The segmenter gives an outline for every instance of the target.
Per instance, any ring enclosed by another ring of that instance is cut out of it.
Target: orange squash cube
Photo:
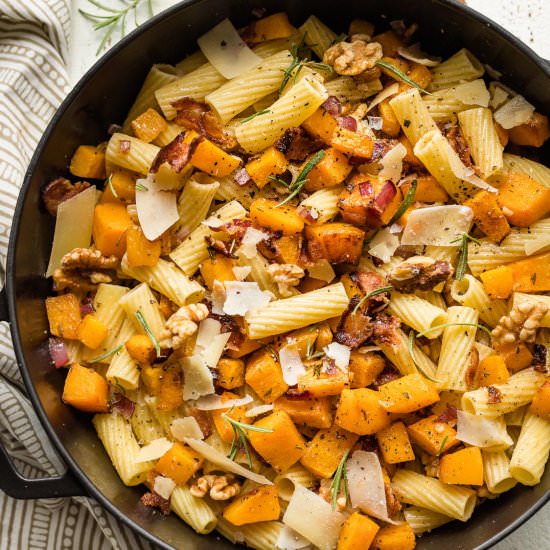
[[[290,37],[297,31],[291,24],[288,19],[288,15],[284,12],[279,12],[253,22],[248,26],[243,35],[243,39],[250,45],[258,44],[265,41]]]
[[[296,424],[309,426],[315,428],[329,428],[332,423],[331,405],[328,398],[296,399],[290,399],[283,396],[276,400],[274,404],[275,408],[283,410],[288,414]]]
[[[408,436],[407,429],[403,422],[396,422],[388,427],[383,429],[376,434],[376,438],[381,452],[385,462],[389,464],[396,464],[409,461],[414,460],[415,455]]]
[[[549,252],[507,264],[507,267],[512,271],[513,283],[512,290],[519,292],[545,292],[550,291],[550,252]]]
[[[354,512],[345,522],[340,533],[338,543],[337,550],[347,550],[368,549],[373,541],[380,527],[368,517],[358,512]]]
[[[472,209],[476,226],[492,240],[498,243],[510,233],[510,226],[507,219],[499,205],[495,194],[483,190],[478,192],[475,196],[465,201],[464,204]]]
[[[214,281],[224,282],[227,281],[235,281],[237,279],[233,270],[235,263],[232,259],[217,253],[214,258],[210,258],[206,260],[201,264],[200,269],[201,274],[208,289],[212,290],[214,285]]]
[[[245,369],[244,360],[222,357],[217,364],[217,369],[218,375],[217,384],[221,387],[228,390],[240,387],[245,384]]]
[[[332,147],[343,153],[363,158],[371,159],[374,147],[374,141],[367,135],[345,129],[346,128],[337,127],[331,137],[330,142]]]
[[[319,430],[312,440],[307,444],[307,448],[301,459],[301,464],[307,469],[317,476],[326,479],[331,478],[338,467],[345,453],[353,447],[357,441],[359,436],[337,426],[333,426],[329,429]]]
[[[333,115],[326,111],[321,107],[310,117],[302,123],[302,127],[311,135],[316,138],[320,139],[329,145],[333,135],[338,126],[337,122]]]
[[[248,430],[248,436],[251,444],[258,454],[278,472],[285,471],[297,462],[303,455],[306,447],[305,442],[288,414],[281,410],[275,410],[273,413],[255,422],[253,426],[271,430],[270,434]]]
[[[380,34],[378,34],[372,38],[372,41],[380,43],[382,47],[384,56],[389,56],[394,57],[398,55],[398,49],[404,47],[404,44],[394,31],[390,30]]]
[[[149,337],[144,334],[137,334],[130,337],[130,338],[125,345],[129,354],[134,360],[142,365],[150,364],[156,357],[156,353],[154,345]]]
[[[83,178],[98,179],[103,179],[106,177],[105,166],[105,155],[104,151],[95,146],[87,145],[81,145],[76,150],[71,159],[70,165],[69,169],[72,175]]]
[[[513,276],[513,272],[509,267],[505,265],[484,272],[480,274],[480,278],[489,297],[495,299],[507,299],[511,294],[513,290],[513,285],[514,281]]]
[[[179,442],[175,442],[171,448],[163,455],[159,459],[154,469],[161,475],[171,478],[177,485],[184,485],[202,466],[204,459],[201,455],[189,447]]]
[[[479,486],[483,485],[483,463],[481,451],[478,447],[468,447],[452,453],[442,456],[440,460],[440,471],[439,478],[441,482],[449,484],[471,485],[475,485]]]
[[[414,200],[420,202],[432,203],[435,202],[447,202],[449,198],[447,193],[445,190],[437,181],[433,176],[420,176],[416,178],[417,182],[416,190],[414,196]],[[401,187],[404,196],[406,197],[412,184],[411,182],[406,182]]]
[[[183,404],[183,379],[181,371],[178,365],[176,364],[164,369],[164,368],[157,395],[157,402],[156,406],[157,410],[169,412],[174,411]]]
[[[109,386],[105,379],[97,372],[75,363],[70,368],[65,381],[62,397],[62,401],[82,411],[93,413],[104,413],[109,411]]]
[[[445,452],[454,446],[460,444],[460,441],[456,439],[456,431],[445,422],[438,421],[438,417],[434,414],[415,423],[411,424],[407,427],[410,439],[418,446],[426,452],[434,456]]]
[[[93,349],[97,349],[107,336],[109,332],[108,328],[95,318],[92,314],[87,314],[82,320],[78,328],[78,339],[87,347]]]
[[[105,255],[114,255],[120,258],[123,256],[126,250],[126,232],[133,224],[124,204],[108,203],[95,205],[92,233],[95,246]]]
[[[135,201],[135,185],[137,177],[136,175],[128,171],[122,169],[118,169],[110,174],[110,184],[114,189],[118,199],[126,201],[131,203]]]
[[[404,523],[397,525],[387,525],[381,528],[376,535],[372,544],[369,550],[414,550],[416,545],[414,532],[408,523]]]
[[[223,177],[228,175],[240,166],[241,160],[240,158],[225,152],[225,151],[207,139],[203,139],[198,144],[190,160],[191,165],[200,170],[214,177]]]
[[[395,138],[400,134],[401,130],[401,126],[391,107],[389,103],[389,98],[378,104],[379,115],[382,119],[382,131],[389,136]],[[387,72],[384,68],[382,72]]]
[[[318,376],[312,372],[309,372],[299,377],[297,386],[298,392],[308,392],[314,397],[319,398],[328,396],[339,395],[348,384],[348,376],[340,371],[332,376],[325,373],[322,373]]]
[[[335,222],[316,225],[307,225],[305,232],[309,254],[314,261],[325,259],[332,264],[348,263],[353,264],[357,264],[360,258],[365,237],[365,232],[352,224]]]
[[[309,173],[305,188],[309,192],[337,185],[343,182],[353,168],[348,161],[347,157],[343,153],[332,147],[330,147],[325,150],[324,156]],[[309,159],[305,160],[302,168],[306,165]]]
[[[242,342],[238,345],[238,349],[233,349],[227,350],[226,354],[231,358],[237,359],[245,356],[257,350],[263,346],[267,343],[265,340],[252,340],[245,336],[244,335]]]
[[[278,496],[278,488],[274,485],[263,485],[235,498],[223,511],[223,517],[232,524],[238,526],[254,523],[277,520],[280,514],[280,506]]]
[[[319,333],[319,328],[316,326],[301,328],[282,335],[276,338],[274,344],[275,349],[278,351],[287,346],[291,346],[297,350],[302,358],[305,359],[308,349],[312,349],[315,343]]]
[[[153,266],[157,264],[161,254],[161,240],[150,241],[146,238],[140,226],[133,225],[129,227],[126,233],[126,246],[127,262],[130,267]]]
[[[386,411],[399,414],[414,412],[437,402],[440,398],[435,384],[418,373],[404,376],[398,379],[383,385],[379,388],[381,404]]]
[[[253,354],[249,359],[246,366],[245,381],[264,402],[269,403],[273,402],[281,396],[288,390],[288,386],[284,381],[280,365],[276,356],[268,350],[264,349]]]
[[[211,414],[214,425],[220,437],[224,442],[229,443],[233,442],[234,431],[230,423],[221,415],[225,415],[239,422],[246,422],[246,406],[238,406],[231,409],[226,409],[214,410]],[[222,392],[221,397],[222,403],[234,399],[238,399],[239,396],[231,392]]]
[[[284,154],[272,146],[267,149],[258,157],[248,162],[245,168],[250,177],[259,188],[262,188],[271,181],[270,177],[282,174],[287,170],[288,162]]]
[[[148,143],[154,141],[168,126],[167,122],[155,109],[149,108],[130,123],[135,136],[139,139]]]
[[[476,374],[476,385],[485,387],[506,382],[510,376],[506,363],[503,357],[499,355],[491,355],[486,357],[479,363]]]
[[[336,413],[335,420],[335,424],[353,433],[360,435],[371,435],[388,426],[391,421],[390,416],[380,404],[381,395],[376,391],[365,388],[358,389],[346,389],[342,391]]]
[[[349,369],[350,377],[350,387],[353,389],[366,387],[372,384],[385,367],[385,361],[383,357],[373,352],[363,353],[353,350],[350,355]]]
[[[68,339],[78,339],[78,328],[81,322],[80,304],[78,299],[73,293],[69,293],[58,296],[46,298],[45,303],[50,332],[52,335]]]
[[[279,202],[267,199],[260,198],[254,201],[250,207],[250,217],[254,225],[261,228],[266,228],[274,232],[280,231],[285,235],[293,235],[302,231],[305,223],[303,218],[297,212],[295,208],[289,205],[278,206]]]
[[[517,145],[524,146],[541,147],[550,137],[550,128],[548,118],[540,113],[534,112],[530,118],[526,123],[514,127],[508,130],[510,141]]]
[[[550,419],[550,380],[547,380],[539,387],[533,399],[529,410],[533,413],[540,416],[544,418]]]

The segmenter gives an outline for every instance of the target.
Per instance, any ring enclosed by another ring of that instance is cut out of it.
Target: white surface
[[[503,26],[525,42],[541,56],[550,59],[550,0],[466,0],[469,6],[480,11]],[[96,60],[95,52],[100,42],[100,34],[93,31],[90,23],[77,13],[78,7],[93,12],[98,12],[87,0],[73,0],[72,34],[73,38],[70,50],[69,65],[69,72],[72,83],[76,82],[80,77]],[[550,547],[550,506],[547,506],[528,522],[502,542],[495,546],[493,550],[542,550]],[[157,13],[177,3],[173,0],[153,0],[154,11]],[[119,0],[103,0],[110,8],[123,4]],[[140,20],[146,19],[146,11],[143,6],[139,12]],[[133,20],[129,17],[128,30],[133,29]],[[119,34],[114,32],[113,42],[117,41]]]

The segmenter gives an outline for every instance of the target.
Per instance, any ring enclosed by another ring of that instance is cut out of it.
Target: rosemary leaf
[[[351,315],[355,315],[363,304],[370,298],[383,293],[393,291],[393,285],[387,285],[389,286],[382,287],[374,290],[365,295],[357,304],[353,310]]]
[[[154,346],[158,358],[161,354],[160,346],[156,338],[152,332],[150,327],[146,320],[141,311],[135,311],[135,316],[147,335],[151,340]]]
[[[124,345],[123,343],[115,348],[101,355],[90,360],[89,363],[96,363],[101,361],[117,353]]]
[[[415,335],[413,331],[409,332],[408,347],[408,351],[414,365],[421,374],[426,378],[435,383],[440,383],[440,380],[432,376],[421,367],[416,360],[414,353],[414,347]]]
[[[118,199],[119,197],[117,192],[112,183],[112,173],[105,181],[105,186],[106,184],[109,188],[114,197]]]
[[[136,184],[135,187],[136,190],[144,191],[148,191],[148,189],[145,185],[141,184]]]
[[[350,450],[348,449],[343,456],[335,473],[330,487],[332,493],[331,497],[332,503],[332,509],[335,510],[337,506],[337,501],[341,486],[343,480],[344,484],[344,489],[346,497],[346,503],[349,495],[349,491],[347,485],[346,465]]]
[[[273,433],[272,429],[263,428],[256,426],[240,422],[228,416],[228,415],[223,412],[222,417],[232,425],[244,430],[248,431],[252,431],[262,433]]]
[[[409,207],[413,201],[417,187],[417,181],[418,180],[414,179],[404,199],[398,209],[392,217],[387,224],[387,226],[391,226],[404,214]]]
[[[439,457],[443,451],[445,445],[448,439],[448,435],[446,435],[443,439],[440,446],[436,456]]]
[[[411,79],[404,73],[399,69],[390,63],[382,60],[378,60],[375,64],[380,67],[386,69],[399,79],[411,86],[417,89],[422,93],[429,95],[433,95],[424,89],[417,83]]]
[[[253,431],[263,433],[273,433],[273,430],[243,423],[231,418],[227,413],[223,413],[221,416],[231,427],[233,431],[233,438],[231,447],[228,456],[232,460],[234,460],[240,447],[244,450],[250,468],[252,468],[252,458],[248,444],[247,431]]]
[[[264,110],[257,112],[250,116],[244,119],[240,122],[241,125],[246,123],[250,121],[259,116],[272,112],[271,109],[264,109]]]
[[[455,274],[455,280],[461,281],[464,277],[466,270],[468,262],[468,241],[473,242],[479,245],[482,243],[479,240],[473,237],[466,233],[465,233],[453,242],[460,241],[459,250],[459,258],[456,269]]]

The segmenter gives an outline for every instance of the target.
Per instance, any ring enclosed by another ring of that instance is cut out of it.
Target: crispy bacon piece
[[[233,252],[237,247],[235,243],[225,241],[214,238],[210,236],[206,236],[205,239],[209,247],[216,252],[221,254],[226,257],[231,258],[236,258]]]
[[[387,286],[383,277],[376,272],[368,271],[361,271],[356,273],[356,281],[361,290],[366,294],[368,294],[380,288]],[[368,303],[372,306],[377,306],[389,303],[389,293],[386,292],[369,298]],[[369,307],[370,312],[377,307]]]
[[[237,239],[239,244],[243,238],[248,228],[252,226],[252,222],[249,220],[234,219],[217,229],[217,231],[222,231],[226,233],[233,239]]]
[[[113,400],[111,403],[111,409],[121,414],[124,418],[129,419],[131,418],[134,412],[135,408],[135,403],[123,395],[116,393],[114,395]]]
[[[294,128],[287,129],[283,135],[279,138],[275,144],[275,148],[284,154],[289,161],[295,161],[300,162],[305,160],[307,156],[321,148],[323,144],[320,140],[316,140],[310,137],[304,129],[300,127],[292,127]]]
[[[488,403],[491,404],[495,404],[500,403],[502,399],[502,395],[500,391],[497,387],[492,386],[488,386],[487,388],[488,394]]]
[[[350,347],[353,349],[358,347],[372,336],[373,332],[372,318],[368,315],[364,314],[360,308],[354,315],[353,311],[359,302],[360,298],[357,294],[350,301],[348,308],[344,313],[335,334],[334,339],[339,343]]]
[[[437,417],[436,422],[443,422],[448,424],[452,422],[456,422],[457,418],[457,409],[453,405],[447,404],[446,409]]]
[[[163,515],[170,515],[170,502],[159,495],[153,491],[154,492],[147,492],[140,498],[140,502],[144,505],[148,507],[153,507],[159,509]]]
[[[538,344],[534,344],[533,349],[533,358],[532,365],[535,371],[547,373],[547,366],[546,368],[547,360],[547,355],[548,351],[545,345]]]
[[[462,162],[468,167],[473,167],[473,163],[470,150],[458,125],[454,124],[446,123],[441,125],[441,129],[444,135],[449,142],[451,146],[458,155]]]
[[[160,167],[165,162],[172,166],[177,173],[180,173],[188,163],[202,137],[198,137],[189,142],[185,142],[185,133],[182,132],[171,142],[160,150],[152,164],[150,171],[155,174]]]
[[[373,321],[373,340],[378,343],[394,346],[398,344],[399,340],[397,335],[397,331],[400,326],[400,320],[396,317],[384,312],[377,314]]]
[[[49,214],[55,217],[57,214],[57,209],[60,204],[78,194],[90,186],[88,182],[82,181],[72,184],[67,178],[57,178],[46,185],[42,190],[42,199],[45,207]]]
[[[398,372],[396,368],[391,365],[387,365],[383,370],[378,376],[372,385],[377,389],[381,386],[397,379],[401,377],[400,373]]]

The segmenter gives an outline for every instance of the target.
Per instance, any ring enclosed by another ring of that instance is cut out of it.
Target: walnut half
[[[363,40],[355,40],[351,42],[339,42],[328,48],[325,53],[323,58],[323,62],[332,66],[337,74],[349,76],[356,76],[374,67],[377,61],[379,61],[383,56],[382,46],[376,42],[372,42],[368,43]]]
[[[220,501],[227,500],[239,494],[240,492],[240,486],[238,482],[232,474],[218,475],[211,474],[202,476],[194,482],[190,489],[190,493],[197,498],[202,498],[209,494],[210,498]]]

